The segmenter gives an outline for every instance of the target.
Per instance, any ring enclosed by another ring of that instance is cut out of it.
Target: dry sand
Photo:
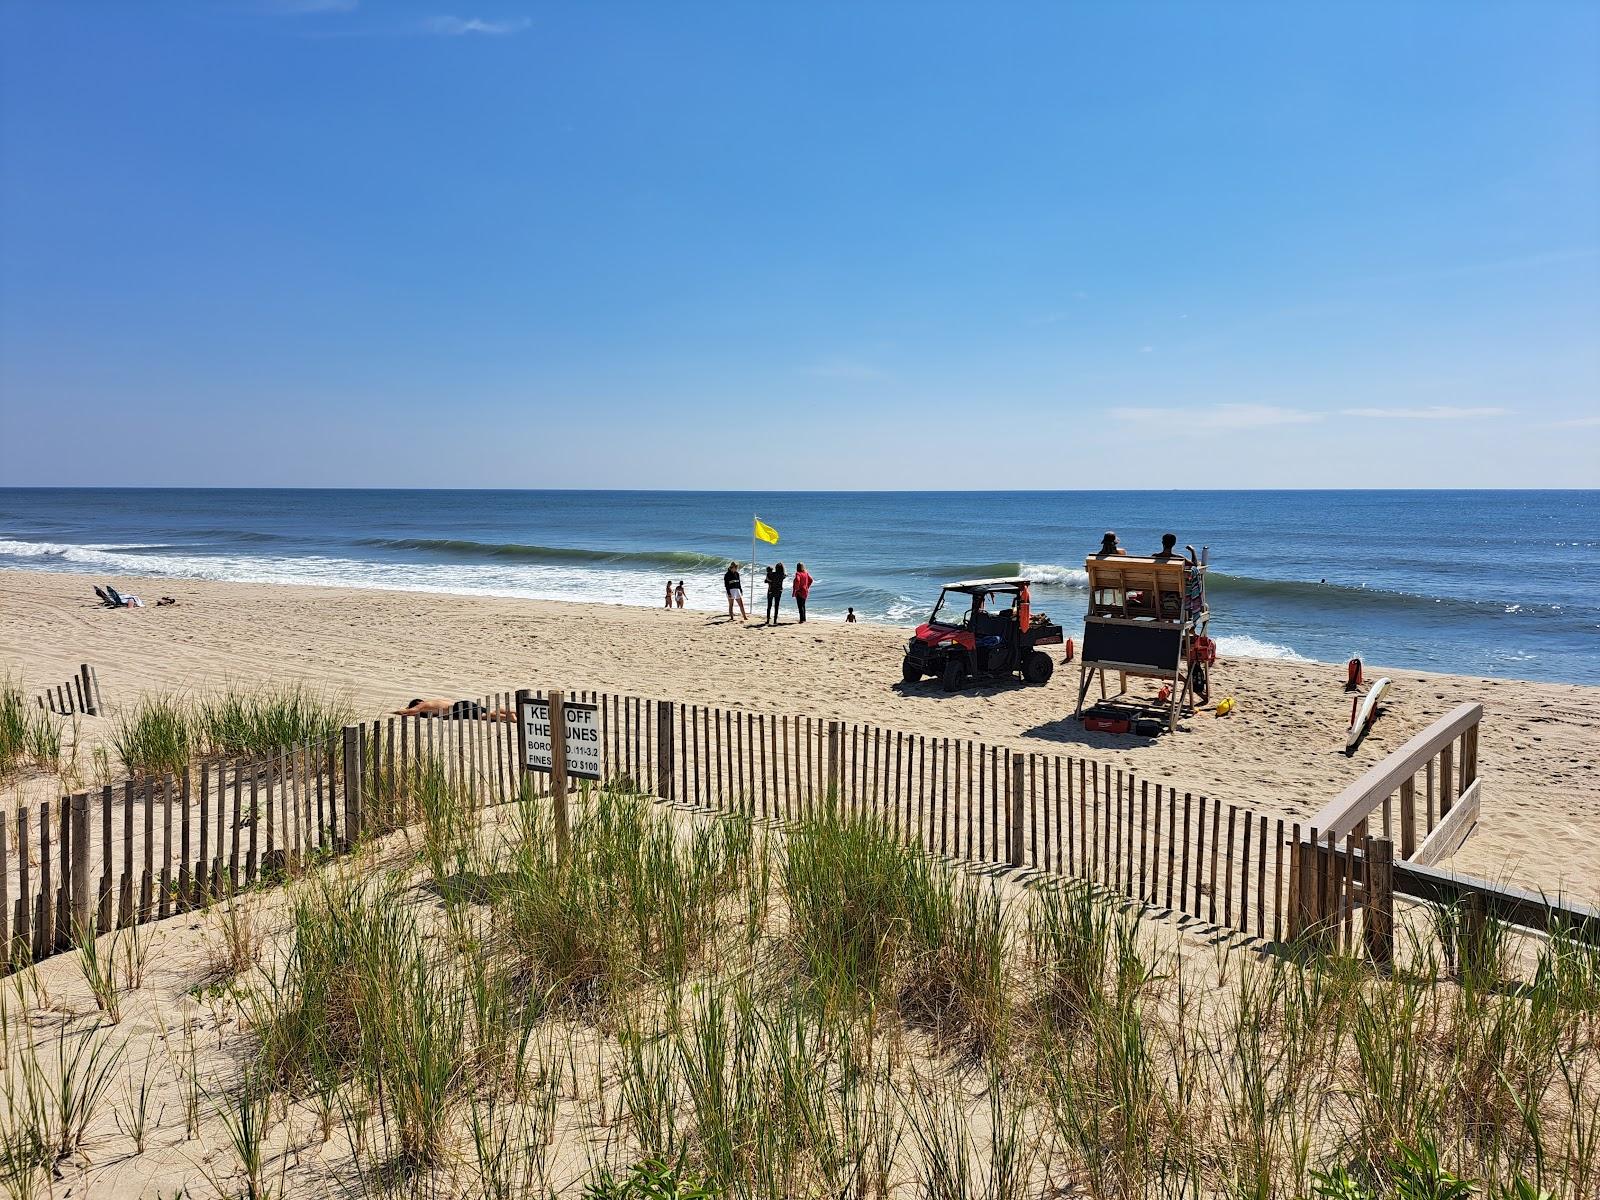
[[[417,696],[463,697],[519,687],[593,688],[660,698],[807,714],[1030,749],[1091,755],[1190,791],[1294,818],[1307,818],[1365,769],[1443,713],[1468,700],[1486,705],[1479,755],[1485,794],[1480,825],[1449,866],[1583,899],[1600,898],[1600,688],[1431,674],[1369,665],[1368,676],[1391,675],[1393,700],[1353,759],[1341,750],[1349,706],[1342,665],[1228,657],[1214,672],[1213,696],[1235,696],[1238,708],[1229,718],[1199,712],[1179,734],[1152,740],[1086,733],[1071,717],[1077,670],[1064,668],[1046,688],[1000,685],[947,696],[931,683],[908,689],[898,685],[902,628],[823,621],[764,628],[711,613],[386,591],[153,579],[117,580],[143,597],[175,596],[175,607],[111,610],[97,606],[86,575],[0,571],[0,667],[38,688],[68,678],[82,661],[95,664],[109,708],[131,703],[143,692],[196,690],[232,681],[301,680],[350,695],[362,716],[377,715]],[[1073,633],[1078,614],[1055,612]]]

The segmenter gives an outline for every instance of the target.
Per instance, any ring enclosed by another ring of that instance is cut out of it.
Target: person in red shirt
[[[796,571],[792,578],[792,590],[799,616],[799,623],[806,623],[806,602],[814,579],[807,571],[803,563],[797,563]]]

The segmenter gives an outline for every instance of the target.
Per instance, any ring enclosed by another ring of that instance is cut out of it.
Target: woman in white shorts
[[[737,562],[730,562],[723,578],[728,599],[728,616],[731,623],[735,603],[737,603],[742,621],[747,621],[748,617],[742,593],[741,578]]]

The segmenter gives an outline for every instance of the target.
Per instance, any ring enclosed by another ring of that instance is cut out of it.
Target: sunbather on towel
[[[413,699],[406,708],[394,711],[394,715],[451,719],[483,719],[506,722],[515,720],[511,710],[506,708],[491,710],[472,700],[451,700],[439,698],[429,699]]]

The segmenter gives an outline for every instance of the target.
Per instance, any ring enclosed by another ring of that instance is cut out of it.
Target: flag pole
[[[754,576],[756,568],[756,545],[755,530],[758,519],[758,514],[753,512],[752,517],[751,535],[752,539],[751,580],[751,586],[753,587]]]

